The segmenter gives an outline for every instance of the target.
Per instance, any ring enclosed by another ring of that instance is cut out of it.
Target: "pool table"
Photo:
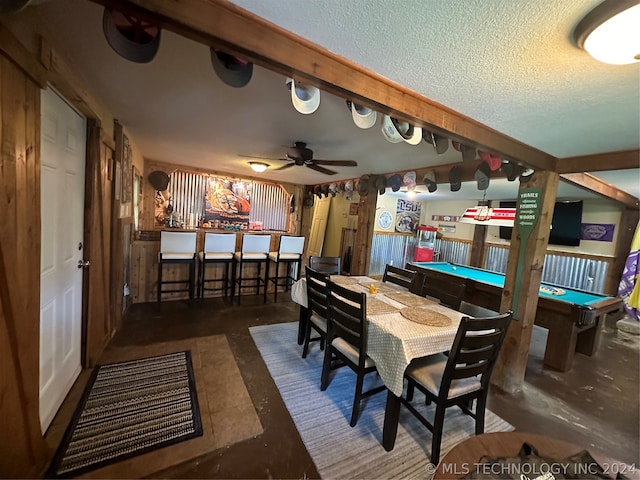
[[[547,329],[548,335],[544,360],[544,365],[563,372],[571,368],[575,352],[582,353],[591,356],[597,351],[601,329],[607,314],[622,311],[623,304],[621,299],[600,294],[546,284],[542,284],[536,312],[535,324]],[[456,285],[464,281],[463,300],[495,311],[499,310],[504,285],[505,275],[473,267],[443,262],[412,262],[406,266],[422,275],[425,286],[432,282],[438,282],[440,288],[446,284]],[[545,288],[556,293],[548,293]]]

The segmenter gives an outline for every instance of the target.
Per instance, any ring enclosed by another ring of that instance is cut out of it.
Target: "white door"
[[[78,262],[83,259],[83,233],[86,127],[86,120],[49,88],[41,93],[41,217],[40,334],[40,402],[39,406],[41,429],[45,432],[81,370],[81,338],[83,269],[78,267]]]
[[[308,256],[321,256],[324,240],[330,205],[331,205],[331,201],[330,197],[325,197],[321,199],[316,199],[314,209],[310,231],[310,236],[308,246]]]

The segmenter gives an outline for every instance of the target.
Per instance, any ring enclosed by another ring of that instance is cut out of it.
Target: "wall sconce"
[[[584,17],[578,24],[573,33],[573,37],[578,47],[587,51],[592,57],[604,63],[622,65],[640,61],[640,35],[638,30],[640,23],[640,4],[635,0],[605,0]]]
[[[249,162],[249,164],[252,170],[258,173],[260,173],[265,172],[270,165],[267,164],[262,162]]]

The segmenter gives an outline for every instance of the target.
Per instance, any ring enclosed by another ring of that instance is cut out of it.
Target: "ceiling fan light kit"
[[[259,156],[239,155],[246,158],[251,158],[273,160],[280,160],[289,161],[289,163],[274,169],[278,171],[287,169],[296,166],[305,166],[311,169],[327,175],[334,175],[339,172],[323,167],[323,165],[327,165],[349,167],[355,167],[359,164],[353,160],[322,160],[313,158],[313,151],[307,147],[305,142],[297,141],[292,146],[288,148],[284,158],[275,158]],[[262,162],[248,162],[253,167],[252,163],[258,163],[267,166],[263,169],[270,166]]]
[[[573,37],[577,46],[587,51],[593,58],[604,63],[620,65],[634,63],[640,61],[640,4],[635,0],[605,0],[585,16],[578,24],[573,33]]]
[[[249,162],[249,164],[252,170],[258,173],[260,173],[265,172],[270,165],[263,162]]]

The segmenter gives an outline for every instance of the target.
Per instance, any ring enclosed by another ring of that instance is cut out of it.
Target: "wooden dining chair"
[[[306,265],[305,269],[307,300],[307,316],[304,335],[302,358],[306,358],[308,351],[310,342],[319,341],[321,350],[324,348],[327,331],[327,320],[328,316],[327,311],[327,298],[328,292],[327,281],[328,279],[326,274],[313,270]],[[314,331],[318,334],[314,337],[311,336]]]
[[[475,435],[484,433],[485,410],[491,374],[512,317],[512,311],[508,312],[493,317],[481,318],[463,317],[448,356],[441,354],[434,355],[415,360],[407,367],[405,374],[408,384],[406,397],[401,397],[400,401],[424,425],[432,432],[431,463],[438,464],[443,430],[445,412],[448,407],[456,406],[475,419]],[[425,394],[427,404],[434,403],[436,407],[433,424],[412,404],[415,387]],[[470,408],[475,399],[475,412]]]
[[[340,257],[333,257],[311,256],[309,259],[309,267],[319,272],[327,274],[341,274],[341,264]]]
[[[416,274],[416,272],[387,264],[384,272],[382,281],[395,284],[405,288],[410,291],[415,292],[417,279],[419,278]]]
[[[465,295],[466,287],[465,279],[460,278],[459,282],[448,282],[445,284],[436,276],[427,271],[423,273],[423,279],[422,288],[420,294],[426,296],[438,299],[440,303],[454,310],[459,310],[462,301]]]
[[[367,345],[366,294],[350,290],[329,280],[327,283],[328,287],[328,326],[321,382],[321,390],[325,391],[329,384],[330,371],[340,367],[347,366],[357,374],[356,384],[350,424],[353,428],[357,424],[361,400],[375,394],[385,390],[385,386],[381,385],[363,392],[364,375],[377,371],[375,363],[366,353]]]

